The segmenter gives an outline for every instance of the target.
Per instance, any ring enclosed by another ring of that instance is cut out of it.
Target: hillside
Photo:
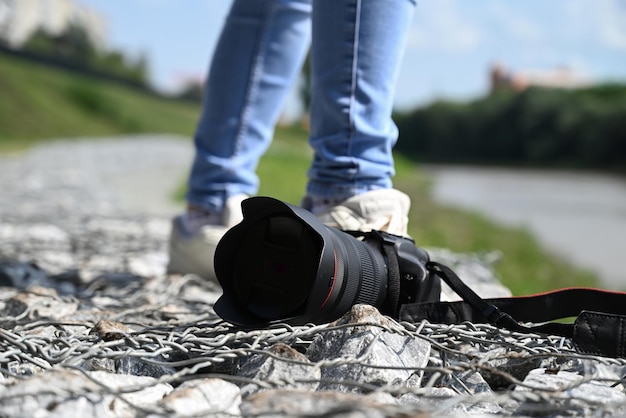
[[[2,94],[0,101],[0,149],[20,148],[36,139],[67,137],[112,135],[122,133],[159,132],[190,135],[193,131],[199,112],[199,105],[162,98],[119,85],[51,67],[44,67],[12,56],[2,55],[0,62],[0,90]]]

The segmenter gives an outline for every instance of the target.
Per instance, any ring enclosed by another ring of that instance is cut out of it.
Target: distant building
[[[11,47],[18,48],[24,44],[35,31],[42,29],[51,34],[61,34],[70,24],[80,24],[86,31],[91,40],[96,47],[103,48],[105,44],[107,29],[107,23],[105,18],[97,12],[73,0],[0,0],[0,40]]]
[[[531,86],[536,86],[554,88],[579,88],[587,86],[591,84],[589,79],[568,68],[560,67],[555,69],[539,70],[508,71],[501,63],[496,63],[491,66],[490,73],[490,78],[491,90],[507,89],[518,92],[522,91]]]

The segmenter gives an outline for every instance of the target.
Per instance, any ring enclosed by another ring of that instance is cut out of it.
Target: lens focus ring
[[[363,303],[378,306],[383,302],[387,284],[387,271],[384,259],[381,253],[376,251],[367,244],[341,231],[333,231],[333,238],[336,253],[344,267],[343,275],[344,279],[344,285],[339,296],[334,312],[340,315],[349,310],[352,305]]]

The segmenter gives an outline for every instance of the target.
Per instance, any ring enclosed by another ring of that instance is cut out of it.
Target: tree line
[[[148,86],[149,72],[148,60],[145,56],[131,57],[119,50],[104,50],[96,46],[83,26],[78,23],[71,23],[63,32],[56,34],[52,34],[41,28],[33,33],[21,48],[25,52],[38,55],[50,62],[54,61],[59,64],[66,64],[76,69],[82,69],[95,71],[113,76],[122,79],[139,86]]]
[[[564,166],[584,168],[626,169],[626,85],[607,84],[586,88],[569,90],[532,87],[518,93],[510,91],[497,91],[479,99],[464,103],[440,101],[406,114],[395,115],[400,132],[400,138],[396,149],[418,161],[545,166]]]

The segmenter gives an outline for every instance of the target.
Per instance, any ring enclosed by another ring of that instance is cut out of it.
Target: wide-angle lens
[[[236,324],[251,325],[276,321],[282,321],[298,324],[310,322],[320,323],[333,320],[341,316],[354,304],[361,303],[381,306],[386,296],[387,278],[387,267],[381,251],[374,243],[363,242],[346,233],[326,226],[308,211],[271,198],[255,197],[242,202],[244,220],[227,232],[218,245],[215,255],[216,275],[223,289],[223,294],[215,305],[216,312],[225,319]]]

